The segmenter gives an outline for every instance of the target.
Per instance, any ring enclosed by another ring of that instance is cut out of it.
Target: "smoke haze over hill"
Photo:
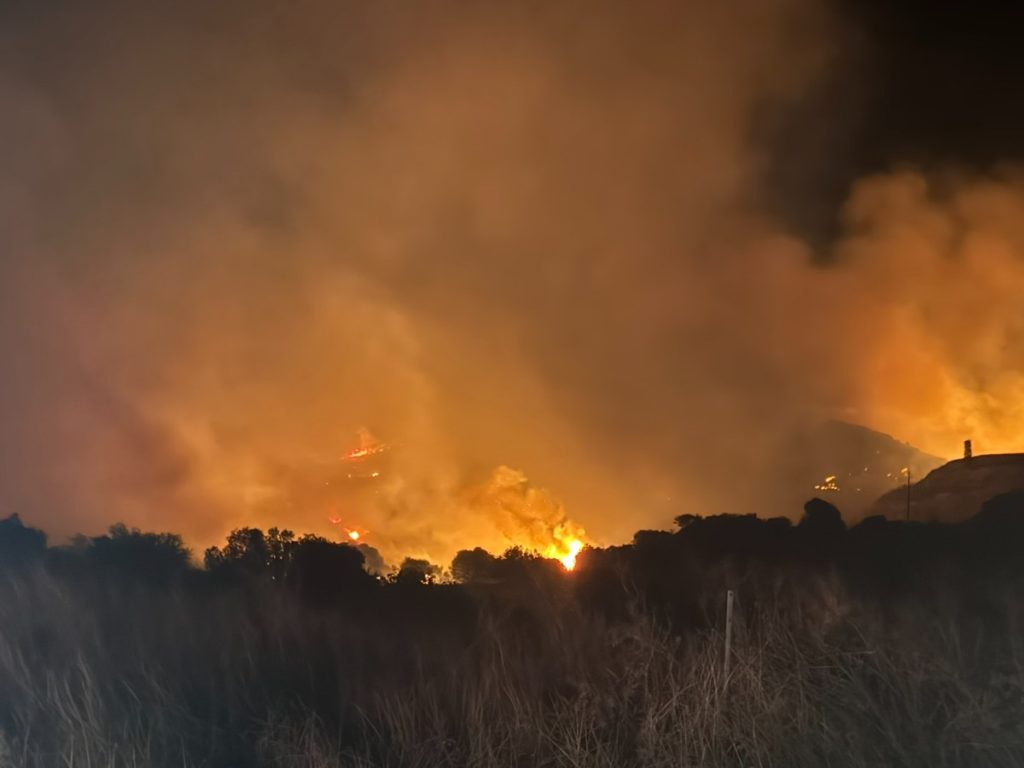
[[[499,466],[523,472],[535,485],[516,488],[577,520],[594,540],[609,543],[684,512],[781,511],[792,490],[778,488],[792,434],[833,416],[881,430],[940,456],[953,456],[966,436],[982,451],[1013,450],[1024,442],[1024,181],[1013,168],[982,174],[940,166],[880,172],[852,183],[836,241],[822,249],[770,212],[771,144],[757,138],[759,121],[795,108],[842,60],[849,20],[827,4],[798,0],[631,4],[562,2],[454,9],[428,2],[358,4],[305,0],[285,8],[266,3],[182,3],[160,9],[113,2],[5,10],[0,47],[4,171],[0,179],[0,332],[1,512],[15,512],[55,533],[95,532],[113,521],[173,529],[204,545],[236,526],[280,523],[327,533],[332,514],[370,531],[381,551],[446,558],[468,544],[498,548],[517,539],[474,495]],[[364,426],[398,447],[380,483],[354,490],[329,474]],[[335,496],[318,490],[333,481],[345,487]]]

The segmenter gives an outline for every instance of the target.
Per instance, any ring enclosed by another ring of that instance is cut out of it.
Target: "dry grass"
[[[887,621],[850,605],[838,587],[824,582],[792,606],[741,606],[728,696],[721,695],[722,637],[716,629],[673,636],[639,611],[626,623],[613,626],[577,614],[569,600],[544,602],[529,616],[487,609],[469,637],[430,627],[403,632],[300,606],[282,592],[203,594],[62,584],[41,571],[0,584],[0,764],[18,766],[288,766],[294,768],[337,766],[812,766],[1016,766],[1024,764],[1024,675],[1012,594],[1007,595],[1008,630],[987,638],[949,612],[895,611],[903,620]]]

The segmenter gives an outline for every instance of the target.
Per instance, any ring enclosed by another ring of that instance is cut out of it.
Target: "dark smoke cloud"
[[[1024,59],[1019,54],[1019,30],[1024,24],[1024,6],[1002,0],[977,0],[966,6],[957,0],[834,0],[834,12],[840,21],[831,28],[829,67],[802,94],[798,103],[769,105],[753,126],[769,155],[760,202],[818,245],[821,259],[828,259],[827,243],[842,232],[841,206],[856,179],[884,172],[903,165],[931,168],[953,165],[977,173],[988,173],[1008,163],[1024,162],[1024,147],[1019,138],[1024,119],[1024,101],[1006,97],[1024,86]]]
[[[56,533],[91,532],[113,521],[179,530],[195,543],[210,543],[235,525],[275,525],[330,532],[330,515],[367,530],[383,555],[447,558],[460,546],[513,544],[506,527],[477,496],[497,467],[513,467],[553,494],[596,541],[611,541],[682,512],[781,508],[793,494],[779,491],[789,436],[824,416],[844,415],[941,449],[963,425],[992,425],[966,393],[1006,400],[1018,381],[996,362],[1000,343],[1019,338],[994,307],[970,305],[985,315],[993,346],[978,346],[935,316],[962,276],[940,266],[975,230],[1001,237],[1012,216],[990,216],[969,201],[986,194],[1011,212],[1020,201],[1013,182],[957,182],[945,197],[912,173],[863,182],[849,204],[850,231],[832,268],[817,268],[812,250],[753,205],[766,160],[751,124],[768,106],[795,102],[829,65],[835,20],[818,5],[799,1],[619,4],[566,2],[458,8],[430,3],[179,4],[164,10],[112,4],[24,12],[4,27],[0,89],[9,116],[0,129],[7,160],[0,191],[4,243],[0,351],[9,365],[0,389],[2,504]],[[379,483],[347,484],[338,460],[364,426],[396,445]],[[947,378],[930,400],[886,382],[913,379],[926,390],[935,371]],[[917,261],[884,257],[909,229]],[[922,307],[911,279],[929,269],[932,307]],[[967,274],[984,273],[987,245],[964,255]],[[1019,287],[1018,250],[998,264]],[[562,508],[546,494],[516,486],[545,509]],[[920,350],[891,369],[906,343]],[[959,235],[928,239],[946,225]],[[947,418],[954,398],[966,415]],[[925,401],[943,417],[921,413]]]

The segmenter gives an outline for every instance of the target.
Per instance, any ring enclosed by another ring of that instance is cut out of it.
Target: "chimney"
[[[972,440],[968,439],[964,441],[964,459],[967,460],[971,459],[973,455],[972,450]]]

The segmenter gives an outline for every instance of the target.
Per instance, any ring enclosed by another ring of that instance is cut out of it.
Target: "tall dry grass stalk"
[[[291,768],[491,766],[1012,766],[1024,765],[1024,679],[1015,594],[1006,595],[1007,630],[994,638],[976,633],[951,610],[883,617],[853,605],[838,586],[825,580],[786,602],[747,606],[739,594],[728,697],[722,697],[722,626],[674,635],[638,607],[629,621],[612,624],[578,612],[569,598],[540,601],[528,610],[488,608],[468,635],[422,625],[408,633],[342,612],[305,608],[282,591],[198,593],[180,590],[65,584],[38,570],[0,583],[0,766],[91,768],[118,766],[287,766]]]

